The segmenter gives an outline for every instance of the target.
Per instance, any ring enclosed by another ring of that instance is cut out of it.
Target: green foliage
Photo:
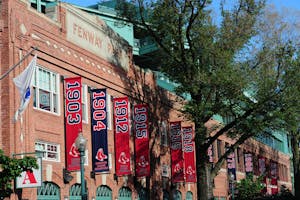
[[[12,192],[12,181],[22,173],[23,171],[30,170],[33,168],[37,169],[38,167],[36,160],[36,158],[32,157],[25,156],[24,158],[20,159],[15,158],[11,158],[3,154],[5,153],[0,149],[0,164],[1,168],[0,177],[0,191],[1,197],[9,197]]]
[[[256,197],[260,196],[261,191],[263,188],[261,180],[262,180],[261,178],[257,178],[256,180],[253,179],[253,175],[251,175],[243,179],[238,183],[237,184],[237,188],[238,192],[236,200],[246,200],[253,199]]]

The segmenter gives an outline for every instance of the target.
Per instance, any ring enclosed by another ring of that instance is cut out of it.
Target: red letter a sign
[[[32,172],[29,170],[27,170],[24,177],[22,184],[33,184],[37,183],[36,179],[33,173],[34,172]]]

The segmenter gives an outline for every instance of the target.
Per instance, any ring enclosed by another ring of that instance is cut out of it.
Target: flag
[[[37,55],[35,55],[31,62],[29,64],[23,72],[18,76],[13,79],[14,83],[18,89],[20,94],[20,105],[18,109],[15,114],[15,120],[17,120],[19,115],[20,115],[23,113],[27,106],[30,100],[31,94],[32,78],[36,65]]]

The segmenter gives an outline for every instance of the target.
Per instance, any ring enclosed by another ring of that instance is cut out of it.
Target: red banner
[[[184,181],[184,169],[183,165],[184,161],[183,162],[182,142],[182,137],[181,126],[181,122],[170,122],[170,130],[171,146],[170,144],[171,150],[171,160],[172,164],[171,168],[172,176],[172,181],[173,183],[180,182]]]
[[[183,137],[183,146],[184,158],[185,176],[185,180],[188,184],[188,182],[196,183],[197,181],[196,176],[195,157],[195,145],[193,139],[193,130],[191,126],[189,127],[182,127]]]
[[[128,99],[127,97],[123,97],[121,98],[114,98],[113,102],[114,106],[114,116],[115,144],[115,157],[116,163],[115,161],[116,169],[116,175],[120,176],[125,175],[131,174],[130,165],[130,161],[129,136],[129,127],[128,106]]]
[[[81,77],[76,77],[72,78],[65,78],[65,114],[66,146],[65,153],[66,151],[66,163],[67,169],[71,171],[76,170],[80,170],[80,156],[78,151],[75,145],[75,139],[77,138],[78,134],[82,129],[82,123],[81,90]]]
[[[134,105],[134,111],[135,143],[135,173],[136,177],[140,177],[149,176],[150,174],[150,170],[149,149],[149,140],[148,119],[147,105],[138,104],[140,105]]]

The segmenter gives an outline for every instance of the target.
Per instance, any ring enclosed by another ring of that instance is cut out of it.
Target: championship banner
[[[229,190],[232,196],[236,195],[235,194],[234,192],[232,195],[232,193],[236,187],[235,181],[237,180],[236,173],[236,167],[235,152],[233,152],[229,154],[226,159],[227,161],[227,171],[229,179]]]
[[[182,127],[183,137],[183,144],[184,160],[185,178],[185,182],[190,183],[196,183],[197,181],[196,176],[195,157],[195,145],[193,139],[193,130],[191,126],[189,127]]]
[[[147,105],[140,104],[134,106],[134,120],[135,142],[135,176],[138,177],[142,177],[149,176],[150,174],[150,170],[149,149],[149,143],[148,116],[148,112]]]
[[[214,163],[214,156],[213,158],[214,154],[213,149],[213,144],[211,144],[208,149],[207,152],[208,158],[209,156],[209,161],[210,163]]]
[[[129,138],[130,140],[129,131],[129,127],[128,106],[128,99],[127,97],[123,97],[121,98],[114,98],[113,102],[114,108],[114,116],[115,144],[115,156],[116,162],[115,160],[116,170],[116,175],[120,176],[125,175],[131,174],[130,165],[130,159]]]
[[[77,137],[79,132],[82,131],[82,109],[81,104],[82,100],[81,89],[81,77],[76,77],[72,78],[65,78],[65,115],[66,147],[65,151],[66,153],[66,167],[68,171],[80,170],[80,155],[75,145],[75,140]]]
[[[261,156],[260,155],[258,159],[259,175],[262,176],[263,176],[263,180],[262,180],[264,187],[262,190],[262,193],[266,193],[267,191],[267,185],[266,170],[266,158]]]
[[[102,172],[109,171],[108,156],[107,130],[106,99],[106,89],[92,89],[91,92],[91,121],[92,155],[93,171],[96,172]]]
[[[180,121],[178,122],[170,122],[170,134],[171,142],[170,140],[171,156],[171,160],[172,166],[171,164],[172,182],[174,183],[179,182],[183,182],[184,180],[183,154],[182,149],[182,136],[181,127],[181,123]]]
[[[245,170],[246,176],[248,176],[252,174],[253,174],[253,157],[251,153],[244,153],[244,160]]]
[[[278,163],[274,161],[271,161],[270,164],[270,186],[268,187],[271,187],[271,194],[273,195],[278,193]]]
[[[231,179],[236,180],[236,166],[235,153],[233,152],[228,155],[226,161],[227,159],[227,169],[228,175],[229,175]]]

